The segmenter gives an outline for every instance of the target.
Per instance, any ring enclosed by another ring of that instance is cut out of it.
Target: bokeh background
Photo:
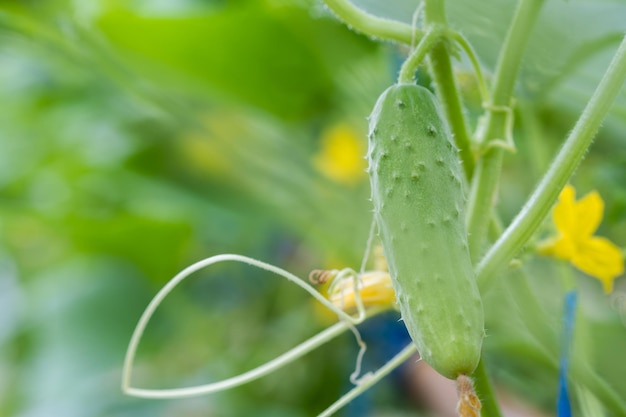
[[[138,318],[153,295],[178,271],[199,259],[221,253],[240,253],[270,262],[304,277],[314,268],[359,267],[370,227],[369,185],[365,174],[366,118],[377,97],[393,81],[405,50],[355,34],[336,20],[317,0],[52,0],[0,1],[0,417],[311,416],[347,391],[357,349],[352,336],[346,335],[271,376],[225,393],[187,400],[143,400],[124,397],[119,388],[124,351]],[[145,387],[172,387],[204,383],[250,369],[312,335],[334,320],[303,292],[273,275],[229,262],[197,274],[168,298],[148,328],[139,352],[134,382]],[[518,85],[516,108],[517,154],[507,156],[498,207],[505,222],[519,209],[595,88],[622,35],[626,10],[624,1],[573,1],[548,1],[533,35]],[[485,351],[499,385],[539,408],[551,409],[556,393],[556,370],[525,354],[524,299],[511,303],[516,293],[503,282],[488,298],[489,336]],[[600,233],[626,246],[626,93],[622,91],[594,146],[574,180],[581,193],[597,188],[605,199],[607,212]],[[585,319],[585,357],[624,398],[626,286],[618,279],[614,296],[605,297],[598,282],[579,275]],[[469,37],[489,75],[516,3],[507,0],[448,1],[451,23]],[[395,374],[343,415],[429,415],[404,389],[402,374]],[[557,335],[561,303],[557,264],[527,254],[522,258],[530,267],[533,286],[554,321],[545,327]],[[397,317],[393,314],[362,329],[371,347],[365,365],[374,370],[407,341],[403,331],[390,325]],[[374,14],[409,22],[418,2],[360,0],[357,4]],[[476,126],[480,107],[475,82],[463,57],[458,57],[458,75],[472,125]]]

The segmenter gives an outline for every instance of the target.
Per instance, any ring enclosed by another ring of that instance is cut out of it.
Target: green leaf
[[[306,118],[324,111],[330,105],[333,92],[333,70],[372,48],[367,40],[358,37],[330,19],[312,19],[306,10],[292,7],[276,8],[253,4],[249,5],[225,7],[212,12],[182,16],[143,16],[129,11],[117,10],[107,12],[100,17],[97,23],[110,42],[122,51],[142,77],[168,83],[186,90],[219,98],[236,98],[289,119]]]

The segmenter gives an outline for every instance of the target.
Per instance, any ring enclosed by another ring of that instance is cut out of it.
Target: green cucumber
[[[391,86],[379,98],[370,118],[368,160],[375,216],[403,320],[424,361],[445,377],[455,379],[460,375],[469,375],[474,371],[480,358],[484,329],[484,312],[469,254],[465,221],[465,200],[461,167],[457,150],[436,98],[428,89],[411,83]]]

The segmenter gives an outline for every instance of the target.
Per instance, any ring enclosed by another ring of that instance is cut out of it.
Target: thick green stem
[[[427,24],[439,24],[447,26],[447,18],[445,12],[445,0],[424,0],[424,9],[425,19]]]
[[[514,87],[524,51],[528,42],[529,36],[544,0],[521,0],[515,13],[512,24],[505,41],[497,64],[491,96],[493,101],[487,104],[486,127],[480,140],[486,151],[479,160],[469,201],[468,213],[468,227],[470,252],[474,261],[481,253],[486,237],[501,168],[504,149],[496,146],[489,146],[489,142],[496,140],[506,140],[511,115],[509,111]]]
[[[489,216],[492,212],[496,190],[501,171],[503,156],[503,150],[498,148],[492,148],[484,153],[479,161],[474,173],[473,182],[468,202],[468,216],[467,220],[468,228],[468,239],[471,259],[473,263],[477,262],[482,252],[489,221]],[[488,196],[492,197],[489,199],[485,198]]]
[[[564,144],[549,169],[517,216],[480,262],[477,267],[478,283],[482,292],[488,290],[497,274],[528,241],[539,226],[547,214],[587,151],[602,122],[626,80],[626,37],[625,37],[600,83]]]
[[[371,15],[353,5],[350,1],[344,0],[323,0],[329,9],[341,20],[354,30],[373,37],[387,40],[391,40],[407,44],[412,44],[420,40],[423,35],[422,31],[402,22],[382,18]]]
[[[481,401],[482,408],[481,411],[481,415],[487,417],[501,417],[502,414],[498,405],[497,399],[490,380],[483,358],[482,357],[473,375],[477,394]]]

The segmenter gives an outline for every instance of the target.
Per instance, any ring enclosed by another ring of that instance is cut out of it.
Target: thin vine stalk
[[[424,7],[425,23],[427,27],[436,26],[448,29],[445,38],[440,39],[433,47],[429,54],[430,68],[433,77],[435,88],[458,148],[465,176],[468,180],[472,177],[475,163],[471,143],[471,136],[465,116],[459,91],[453,70],[451,55],[450,39],[457,39],[449,28],[445,11],[445,0],[424,0]]]
[[[399,74],[398,81],[399,84],[410,84],[414,83],[414,76],[415,72],[424,59],[426,55],[441,38],[444,29],[434,25],[421,40],[417,47],[413,51],[405,61],[401,67]]]
[[[452,131],[455,143],[459,149],[459,156],[461,160],[465,176],[469,181],[474,173],[475,165],[475,161],[472,149],[471,135],[465,115],[450,56],[451,48],[448,39],[443,39],[433,47],[429,56],[430,60],[430,67],[438,97],[441,103],[448,122]]]
[[[416,41],[419,41],[424,34],[421,30],[404,23],[371,15],[355,6],[350,1],[342,0],[323,0],[328,8],[341,20],[353,29],[366,35],[385,40],[391,40],[406,44],[411,44]]]

